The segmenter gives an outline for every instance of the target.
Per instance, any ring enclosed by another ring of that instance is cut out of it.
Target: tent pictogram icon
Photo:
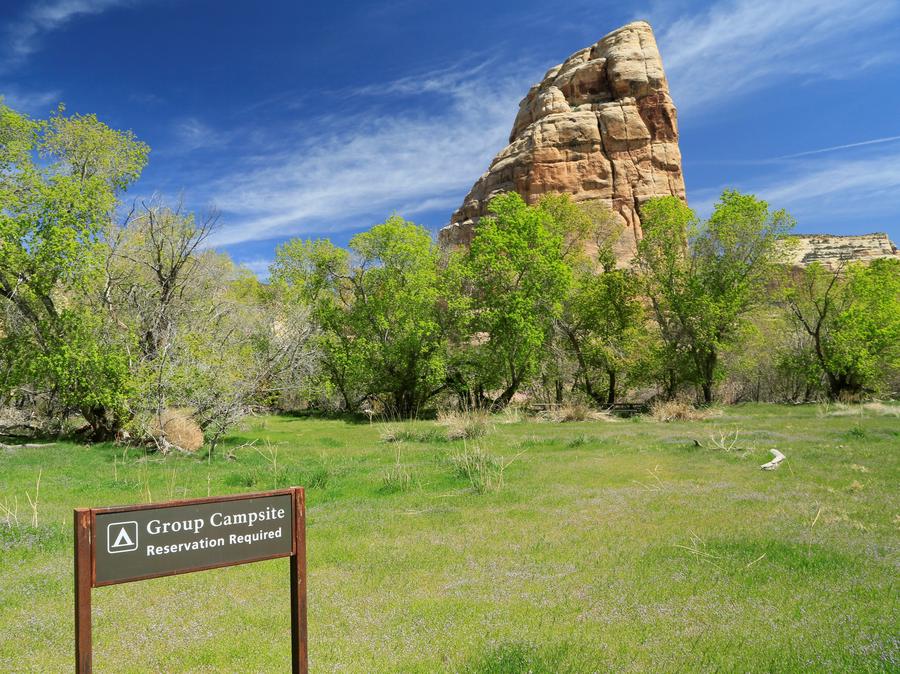
[[[136,521],[122,522],[110,523],[107,528],[107,551],[111,554],[123,552],[128,552],[136,550],[138,546],[138,534]]]

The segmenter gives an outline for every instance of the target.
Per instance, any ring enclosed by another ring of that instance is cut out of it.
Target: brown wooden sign
[[[91,605],[91,588],[283,557],[290,557],[291,585],[293,673],[307,673],[306,608],[305,498],[302,487],[261,493],[118,507],[75,510],[75,601],[76,671],[80,674],[92,672]]]

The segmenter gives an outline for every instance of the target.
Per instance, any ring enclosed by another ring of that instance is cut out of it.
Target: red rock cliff
[[[685,199],[676,115],[652,29],[648,23],[640,21],[622,27],[548,71],[542,82],[532,87],[521,103],[510,137],[510,144],[495,157],[486,173],[480,177],[439,237],[443,245],[469,245],[477,219],[486,214],[488,201],[499,192],[517,191],[531,204],[548,192],[569,193],[575,201],[599,200],[606,203],[620,217],[625,228],[616,250],[621,259],[630,259],[642,233],[638,207],[649,198],[672,194]]]

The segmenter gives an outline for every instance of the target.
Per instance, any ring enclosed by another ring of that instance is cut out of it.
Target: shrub
[[[173,448],[188,452],[193,452],[197,450],[203,445],[204,439],[203,431],[186,411],[177,409],[166,409],[159,415],[154,415],[149,424],[149,434],[159,449],[164,452]]]
[[[654,420],[663,422],[678,421],[691,421],[704,419],[708,416],[707,412],[696,408],[691,404],[682,400],[657,401],[652,404],[650,410],[650,415]]]
[[[490,414],[485,410],[464,410],[466,411],[439,412],[437,423],[446,427],[446,436],[448,440],[469,439],[476,439],[484,436],[492,429]]]
[[[572,404],[555,407],[542,412],[538,416],[539,419],[556,423],[592,421],[595,420],[612,420],[613,418],[610,414],[592,409],[584,403],[577,402]]]

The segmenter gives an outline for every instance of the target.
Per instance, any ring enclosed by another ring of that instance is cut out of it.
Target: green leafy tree
[[[339,393],[345,409],[356,410],[366,397],[376,396],[394,413],[404,416],[413,414],[446,387],[446,355],[444,331],[439,316],[439,252],[427,230],[395,215],[384,223],[353,237],[346,252],[325,241],[291,241],[279,248],[273,271],[273,279],[290,287],[300,301],[311,307],[312,314],[321,331],[319,343],[326,382]]]
[[[882,258],[867,265],[856,263],[828,269],[816,262],[797,272],[787,286],[784,303],[797,329],[806,339],[792,357],[792,363],[806,372],[810,380],[824,381],[828,398],[835,399],[880,391],[891,374],[900,370],[900,261]]]
[[[644,236],[639,244],[637,260],[660,332],[663,346],[660,362],[664,364],[665,387],[670,396],[682,381],[694,384],[701,390],[704,402],[711,403],[715,384],[722,374],[720,352],[738,337],[749,313],[765,300],[767,284],[772,280],[781,252],[779,242],[793,226],[793,219],[783,210],[771,212],[767,203],[753,196],[727,190],[722,195],[709,219],[701,224],[691,209],[674,196],[651,200],[641,208]]]
[[[632,271],[607,267],[601,271],[587,270],[576,276],[572,291],[565,303],[565,309],[559,323],[567,347],[577,364],[578,384],[597,405],[613,405],[628,379],[637,380],[642,369],[641,363],[649,345],[649,339],[644,308],[641,301],[638,279]]]
[[[468,253],[459,259],[470,302],[462,314],[464,328],[460,330],[468,356],[455,368],[456,388],[472,399],[473,404],[499,409],[508,405],[514,395],[538,370],[552,336],[555,323],[562,313],[563,301],[572,282],[572,265],[568,256],[581,249],[580,241],[590,229],[587,222],[566,217],[572,214],[567,197],[553,196],[531,207],[515,192],[494,197],[490,205],[491,215],[481,220]]]
[[[367,384],[372,378],[365,339],[358,339],[351,322],[350,311],[353,305],[353,292],[350,280],[350,254],[326,240],[308,240],[292,239],[278,247],[270,276],[288,302],[308,308],[316,329],[315,341],[320,355],[318,371],[307,382],[310,396],[320,396],[326,400],[335,395],[340,398],[342,410],[355,411],[368,395]]]
[[[102,339],[102,328],[72,301],[72,295],[90,285],[97,271],[97,252],[101,233],[110,220],[119,194],[141,174],[149,149],[129,132],[113,131],[91,115],[66,116],[62,107],[46,121],[32,120],[0,103],[0,297],[7,303],[2,357],[8,359],[6,386],[35,395],[45,395],[83,413],[95,437],[107,437],[118,427],[126,395],[120,346],[114,339],[91,345],[91,339]]]

